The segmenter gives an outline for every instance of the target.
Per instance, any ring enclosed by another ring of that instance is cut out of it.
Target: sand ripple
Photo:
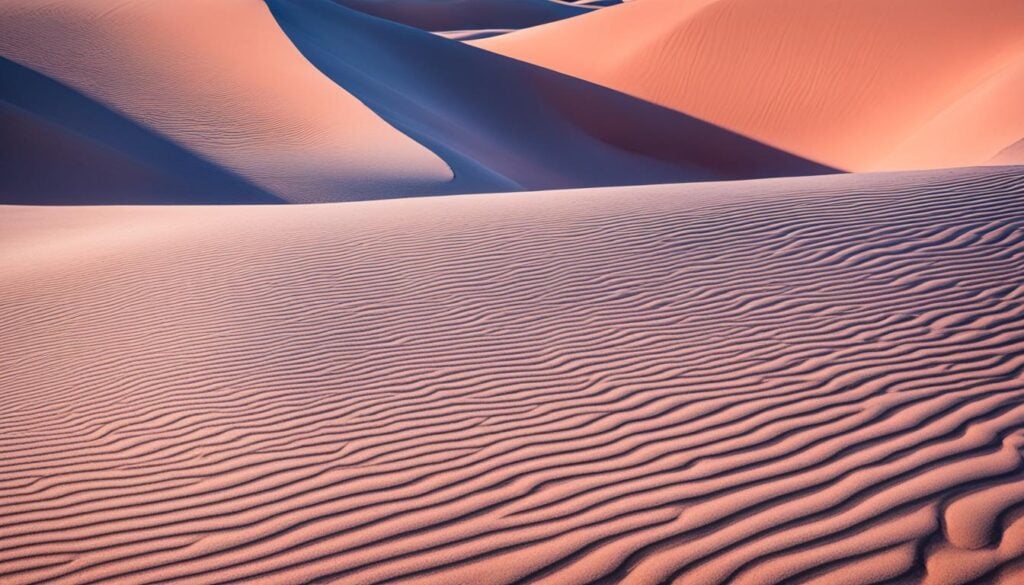
[[[5,208],[0,215],[0,356],[0,581],[7,583],[402,583],[720,583],[1017,582],[1024,577],[1024,320],[1024,169],[1009,168],[260,208]]]

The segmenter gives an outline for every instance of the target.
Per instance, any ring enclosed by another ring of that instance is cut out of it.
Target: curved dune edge
[[[642,0],[604,9],[579,17],[473,42],[476,46],[603,85],[716,124],[782,150],[841,169],[855,171],[981,165],[1024,136],[1024,83],[1020,68],[1024,58],[1024,4],[1015,0],[862,0]]]
[[[281,200],[181,147],[67,86],[0,56],[0,133],[8,146],[0,157],[0,203],[30,204],[277,203]]]
[[[631,97],[615,91],[352,10],[328,0],[266,0],[281,27],[313,65],[399,129],[439,154],[454,170],[460,192],[469,193],[661,183],[833,173],[838,171],[778,150],[694,118]]]
[[[394,128],[314,68],[282,32],[264,2],[245,0],[58,0],[9,0],[0,7],[0,54],[87,95],[204,158],[247,179],[269,193],[291,202],[303,202],[451,192],[452,171],[442,159]]]
[[[593,7],[555,0],[330,0],[336,3],[364,13],[428,31],[437,31],[500,29],[523,29],[591,12]]]
[[[0,578],[4,583],[283,582],[396,583],[721,583],[1018,582],[1024,571],[1024,327],[1024,167],[399,200],[316,206],[229,207],[4,208],[0,214],[0,346],[0,429]]]

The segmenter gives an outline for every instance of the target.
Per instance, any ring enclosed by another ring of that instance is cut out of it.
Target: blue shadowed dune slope
[[[279,199],[226,170],[200,158],[176,144],[73,89],[13,61],[0,57],[0,148],[0,203],[64,204],[237,203],[279,203]]]
[[[528,189],[543,189],[820,174],[835,170],[778,150],[713,125],[609,89],[487,52],[464,44],[348,9],[330,0],[266,0],[273,14],[300,51],[318,68],[396,127],[436,152],[454,168],[456,176],[492,172]],[[477,191],[494,190],[476,182]]]

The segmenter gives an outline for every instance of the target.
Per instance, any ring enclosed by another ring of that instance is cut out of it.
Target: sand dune
[[[440,158],[393,128],[308,63],[280,29],[264,3],[245,0],[152,0],[7,0],[0,8],[0,55],[55,80],[119,112],[204,159],[240,175],[264,191],[288,201],[318,201],[337,198],[451,192],[452,171]]]
[[[399,200],[316,206],[7,208],[0,209],[0,347],[0,574],[4,583],[260,582],[265,583],[720,583],[1019,582],[1024,573],[1023,396],[1024,357],[1024,167],[984,169]]]
[[[26,180],[0,179],[4,202],[48,202],[104,203],[134,195],[133,202],[222,200],[310,202],[455,193],[469,193],[819,174],[834,170],[759,143],[716,126],[609,89],[346,8],[330,0],[206,1],[67,0],[55,3],[15,0],[0,7],[0,52],[17,65],[29,68],[75,97],[60,111],[105,108],[117,122],[108,128],[92,127],[81,137],[82,115],[69,119],[37,108],[33,94],[22,100],[19,116],[53,125],[60,138],[43,139],[44,133],[31,130],[41,147],[24,155]],[[220,194],[220,187],[181,188],[173,178],[194,175],[179,163],[151,156],[141,161],[122,135],[125,126],[210,168],[249,186],[246,198]],[[35,190],[38,172],[65,170],[47,155],[47,139],[88,167],[126,169],[102,173],[125,183],[99,180],[82,171]],[[58,186],[90,185],[87,194]],[[98,152],[117,160],[96,161]],[[200,198],[212,189],[218,197]]]
[[[846,170],[917,168],[983,164],[1024,136],[1024,10],[1024,3],[1014,0],[819,0],[645,0],[631,2],[567,20],[475,42],[481,47],[598,83],[688,114],[800,156]]]
[[[31,204],[190,203],[269,203],[281,200],[221,168],[214,165],[76,91],[16,63],[0,58],[0,135],[8,146],[0,157],[0,202]]]
[[[1024,160],[1024,139],[1021,140],[1008,147],[1002,151],[989,162],[993,164],[1004,165],[1013,164],[1014,161],[1019,161]]]
[[[508,191],[510,187],[538,189],[673,182],[715,179],[817,174],[833,171],[690,117],[599,86],[486,52],[439,36],[365,15],[325,0],[267,0],[285,33],[314,65],[404,133],[432,149],[452,167],[465,192]]]

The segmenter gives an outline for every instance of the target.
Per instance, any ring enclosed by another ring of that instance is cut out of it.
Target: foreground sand
[[[1021,582],[1024,577],[1024,386],[1024,168],[1004,168],[279,207],[9,208],[0,209],[0,347],[0,581],[7,583],[215,582],[470,583],[552,582],[715,583]]]

